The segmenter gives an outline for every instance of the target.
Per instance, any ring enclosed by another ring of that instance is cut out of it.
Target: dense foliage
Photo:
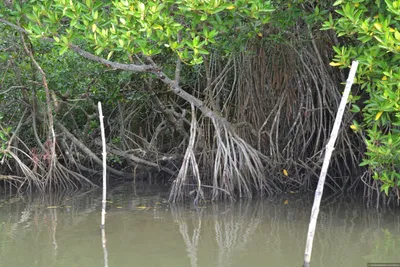
[[[96,55],[102,55],[108,59],[113,58],[128,60],[130,56],[138,54],[153,56],[161,53],[166,50],[176,52],[182,61],[192,64],[198,64],[202,62],[202,55],[207,55],[212,47],[222,49],[228,52],[231,48],[240,46],[245,39],[257,33],[263,25],[269,21],[269,13],[273,11],[270,1],[236,1],[232,3],[221,1],[170,1],[166,0],[149,2],[133,1],[95,2],[90,0],[84,1],[66,1],[32,1],[28,4],[22,5],[16,4],[12,14],[20,18],[23,13],[27,18],[20,23],[29,32],[31,37],[41,38],[45,36],[53,37],[60,49],[60,54],[64,53],[71,43],[79,44],[84,43],[93,48]],[[113,57],[114,53],[118,54]]]
[[[366,155],[361,165],[368,165],[373,173],[373,178],[382,182],[382,190],[388,194],[391,188],[399,197],[400,175],[400,73],[400,31],[400,2],[386,0],[384,1],[335,1],[341,7],[335,12],[340,15],[337,20],[331,17],[324,25],[323,29],[334,29],[338,35],[347,37],[346,42],[340,46],[333,47],[336,53],[335,60],[330,64],[334,66],[348,67],[353,59],[357,59],[360,63],[357,81],[361,88],[359,95],[355,97],[352,110],[362,114],[363,121],[355,121],[351,128],[362,135],[367,147]]]

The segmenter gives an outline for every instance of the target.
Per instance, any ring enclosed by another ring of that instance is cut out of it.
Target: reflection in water
[[[85,194],[67,193],[44,196],[0,199],[0,266],[43,267],[53,266],[62,267],[80,266],[91,267],[105,266],[116,267],[130,266],[157,267],[199,267],[286,266],[300,266],[302,262],[306,235],[312,199],[291,195],[285,198],[229,203],[208,204],[202,207],[186,206],[168,206],[162,194],[152,195],[148,192],[142,194],[138,191],[136,196],[125,191],[111,192],[107,216],[107,241],[105,231],[99,231],[98,222],[101,212],[101,195],[96,192],[90,192]],[[352,200],[340,198],[327,201],[322,205],[314,245],[312,266],[330,267],[337,266],[366,266],[367,262],[400,262],[400,214],[399,210],[388,210],[380,212],[366,209]]]
[[[101,229],[102,245],[103,251],[104,263],[104,267],[108,267],[108,253],[106,243],[106,238],[105,229],[103,226]]]
[[[212,211],[215,217],[214,225],[215,233],[215,238],[218,245],[218,267],[231,266],[230,260],[233,252],[245,249],[246,244],[250,241],[258,225],[261,221],[261,217],[257,207],[260,202],[255,202],[256,206],[250,208],[251,202],[239,202],[235,206],[231,203],[227,205],[213,205]],[[237,211],[233,212],[236,207]],[[235,214],[239,214],[239,216],[235,216]]]
[[[190,257],[191,267],[197,267],[197,260],[198,262],[197,253],[199,240],[202,222],[202,216],[203,210],[196,209],[195,216],[191,216],[189,220],[184,214],[186,210],[182,206],[172,205],[171,210],[172,216],[174,220],[179,226],[179,230],[182,236],[187,248],[188,257]],[[190,219],[194,227],[191,239],[190,237],[188,223]]]
[[[55,209],[50,209],[51,227],[52,236],[53,252],[53,262],[56,262],[58,245],[57,244],[56,234],[57,230],[57,210]]]

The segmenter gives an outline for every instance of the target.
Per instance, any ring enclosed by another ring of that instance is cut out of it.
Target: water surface
[[[110,191],[105,233],[106,237],[107,263],[109,267],[139,266],[144,267],[220,267],[267,266],[292,267],[302,265],[306,234],[312,202],[312,196],[303,196],[292,194],[269,199],[212,204],[208,203],[200,207],[192,205],[181,205],[171,206],[166,201],[166,193],[158,193],[154,190],[133,190],[129,185]],[[0,199],[0,266],[37,267],[71,267],[75,266],[90,267],[105,267],[104,253],[99,225],[101,212],[101,191],[87,193],[63,193],[47,195],[17,197],[5,196]],[[367,262],[400,262],[400,210],[387,210],[378,212],[374,209],[368,209],[353,199],[345,198],[330,198],[323,201],[314,242],[312,266],[328,267],[339,266],[367,266]]]

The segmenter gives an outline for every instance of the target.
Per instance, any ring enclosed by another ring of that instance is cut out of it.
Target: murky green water
[[[105,232],[106,236],[107,262],[109,267],[137,266],[144,267],[218,267],[269,266],[290,267],[302,265],[306,234],[312,201],[312,197],[301,197],[297,194],[271,199],[247,202],[209,204],[197,209],[193,206],[169,206],[165,200],[165,194],[142,191],[135,194],[132,190],[118,189],[110,194]],[[101,197],[98,191],[84,194],[68,193],[31,197],[15,198],[5,197],[0,200],[0,266],[34,267],[63,266],[98,267],[105,266],[105,258],[99,226],[100,220]],[[374,210],[368,210],[353,201],[338,198],[325,201],[321,210],[313,251],[312,266],[328,267],[339,266],[367,266],[367,262],[400,262],[400,211],[387,210],[379,213]]]

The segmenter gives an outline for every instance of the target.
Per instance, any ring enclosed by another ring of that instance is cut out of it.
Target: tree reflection
[[[186,249],[191,263],[191,267],[197,267],[198,258],[197,255],[199,240],[202,224],[202,219],[203,209],[196,209],[196,212],[191,215],[188,219],[187,214],[185,207],[180,205],[171,205],[171,213],[175,222],[178,223],[180,232],[186,245]],[[193,226],[192,234],[190,238],[190,236],[188,224],[190,224],[189,221],[190,220]]]
[[[106,232],[102,233],[102,250],[99,246],[98,215],[102,199],[96,194],[81,195],[72,193],[36,196],[32,197],[0,199],[0,266],[75,266],[126,266],[134,261],[137,266],[177,266],[206,267],[211,266],[224,267],[257,266],[263,263],[269,266],[293,266],[301,262],[304,249],[304,244],[310,211],[310,201],[297,195],[289,195],[282,198],[267,199],[256,201],[221,202],[217,204],[207,204],[202,207],[179,205],[168,206],[159,196],[152,198],[148,196],[134,199],[139,206],[131,210],[129,201],[120,200],[118,205],[126,208],[113,208],[108,212],[107,243],[105,238]],[[316,233],[313,261],[314,265],[322,267],[345,266],[366,266],[366,262],[400,262],[399,246],[400,242],[400,218],[397,210],[378,211],[374,209],[365,209],[362,204],[349,199],[339,198],[326,201],[322,205]]]
[[[256,249],[260,257],[264,255],[264,261],[273,264],[281,264],[286,267],[301,261],[310,209],[309,199],[291,197],[289,202],[285,199],[270,201],[240,201],[236,203],[228,203],[210,204],[205,207],[188,209],[181,206],[171,206],[174,220],[179,225],[179,231],[186,246],[187,254],[191,261],[191,267],[200,265],[205,266],[212,264],[219,267],[239,266],[238,260],[249,261],[250,258],[241,258],[250,254],[252,250]],[[400,240],[391,229],[397,229],[394,225],[385,226],[381,223],[383,215],[394,216],[391,212],[381,212],[365,209],[358,203],[347,198],[339,198],[328,202],[324,202],[322,206],[315,241],[315,253],[314,264],[318,266],[353,266],[386,259],[394,261],[400,261],[400,255],[394,252],[397,248]],[[298,250],[298,259],[294,257]],[[207,260],[207,264],[198,262]],[[400,229],[400,222],[395,222]],[[207,253],[205,258],[202,253]],[[261,261],[257,259],[254,263]],[[356,255],[365,255],[361,257]]]
[[[260,202],[254,203],[257,207],[253,207],[249,201],[245,202],[240,202],[235,205],[231,203],[220,205],[213,205],[213,213],[215,216],[214,226],[215,232],[215,238],[218,245],[218,265],[219,267],[231,265],[231,259],[234,253],[239,250],[243,250],[250,241],[261,221],[259,205]]]
[[[207,223],[213,223],[213,227],[207,224],[206,229],[215,229],[213,234],[218,248],[218,266],[229,266],[231,257],[235,251],[242,250],[246,247],[246,244],[250,242],[261,220],[261,213],[262,209],[258,207],[259,203],[255,208],[251,202],[241,202],[236,204],[232,203],[218,204],[212,205],[211,209],[205,209],[200,207],[194,207],[194,211],[188,215],[187,209],[183,206],[179,206],[175,205],[171,206],[171,212],[174,220],[179,226],[179,230],[185,243],[187,252],[191,262],[191,267],[196,267],[198,260],[197,256],[200,236],[205,215],[208,218],[212,217],[212,221],[207,219]],[[192,224],[192,228],[188,227]]]

